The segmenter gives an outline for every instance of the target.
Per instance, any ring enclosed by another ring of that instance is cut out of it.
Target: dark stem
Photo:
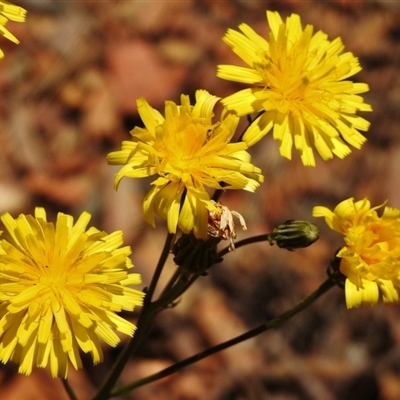
[[[162,252],[155,271],[152,277],[152,279],[148,289],[146,292],[146,296],[144,302],[145,305],[150,303],[154,294],[157,284],[162,272],[164,266],[170,252],[171,248],[172,241],[174,237],[174,234],[168,233]]]
[[[61,381],[65,390],[67,393],[70,400],[78,400],[78,398],[75,394],[73,390],[69,384],[70,383],[66,380],[68,379],[61,379]]]
[[[186,274],[182,274],[179,278],[175,285],[171,287],[169,291],[164,294],[157,300],[152,303],[152,305],[156,310],[160,310],[165,307],[170,305],[188,289],[194,280]]]
[[[271,234],[264,234],[252,237],[241,240],[235,243],[235,249],[239,248],[246,245],[259,242],[266,241],[270,241],[271,237]],[[230,252],[229,247],[229,246],[220,251],[217,256],[219,257],[223,257],[225,255]]]
[[[152,297],[153,295],[163,268],[170,252],[171,245],[174,235],[170,233],[167,236],[161,255],[151,282],[146,294],[143,307],[137,322],[137,330],[133,337],[119,355],[112,368],[108,376],[96,395],[93,398],[93,400],[107,400],[110,396],[109,394],[116,383],[122,371],[126,364],[135,352],[148,332],[154,316],[156,314],[157,310],[151,302]]]
[[[163,290],[161,295],[160,296],[161,299],[175,284],[178,280],[181,274],[181,271],[179,267],[178,267],[171,278],[170,279],[170,280]]]
[[[328,279],[315,291],[297,305],[279,316],[235,338],[208,349],[173,365],[159,372],[122,387],[114,389],[111,393],[111,397],[114,397],[125,394],[139,387],[170,375],[209,356],[256,336],[270,329],[275,328],[299,313],[309,306],[330,289],[336,285],[335,281]]]

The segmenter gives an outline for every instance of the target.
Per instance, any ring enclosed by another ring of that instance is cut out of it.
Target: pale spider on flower
[[[217,209],[217,210],[209,212],[208,225],[208,235],[212,237],[217,237],[221,238],[225,240],[230,240],[229,251],[233,251],[235,249],[234,240],[237,236],[234,223],[233,216],[239,219],[241,225],[243,230],[248,230],[244,219],[242,215],[235,211],[231,211],[228,207],[221,204],[212,200],[213,203]]]

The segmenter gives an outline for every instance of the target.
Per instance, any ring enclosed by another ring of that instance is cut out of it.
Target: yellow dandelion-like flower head
[[[143,207],[146,220],[154,226],[154,216],[157,215],[166,220],[169,232],[175,233],[178,227],[185,233],[193,232],[196,238],[207,239],[208,212],[215,209],[206,188],[219,189],[240,189],[254,191],[262,180],[261,170],[250,163],[250,155],[246,150],[249,146],[244,142],[230,143],[236,129],[239,119],[236,115],[225,113],[219,122],[213,122],[213,108],[219,99],[204,90],[197,90],[196,95],[196,104],[190,105],[189,96],[181,95],[181,106],[171,101],[165,102],[165,118],[142,98],[137,100],[138,110],[146,128],[135,127],[131,132],[132,141],[123,141],[121,150],[110,153],[107,157],[110,164],[124,165],[116,175],[115,182],[116,188],[123,177],[137,178],[158,175],[144,201]]]
[[[345,289],[346,303],[348,308],[358,307],[363,303],[373,305],[377,303],[381,293],[384,303],[399,303],[400,275],[400,210],[382,205],[371,208],[370,201],[366,199],[355,202],[353,197],[342,202],[332,211],[325,207],[320,206],[314,207],[313,212],[314,217],[323,217],[330,228],[344,235],[345,246],[338,252],[337,257],[341,258],[340,271],[346,276]],[[381,217],[377,214],[377,209],[384,207]]]
[[[357,115],[356,111],[371,111],[370,105],[364,103],[360,94],[369,90],[368,85],[363,83],[354,83],[347,79],[361,70],[358,60],[351,52],[342,53],[344,48],[340,37],[330,42],[322,31],[313,34],[313,26],[307,25],[303,31],[299,15],[291,14],[284,24],[278,12],[267,11],[267,17],[270,28],[269,40],[259,35],[247,24],[241,24],[239,28],[241,32],[229,29],[223,39],[249,67],[218,65],[217,76],[224,79],[253,85],[252,87],[239,91],[221,101],[230,110],[234,110],[240,116],[261,112],[246,132],[243,138],[249,145],[253,145],[272,129],[274,138],[280,141],[280,154],[290,160],[293,146],[300,151],[303,164],[307,166],[315,166],[313,146],[325,161],[335,156],[342,158],[351,152],[349,144],[359,149],[366,139],[358,131],[368,131],[369,122]]]
[[[0,1],[0,34],[11,41],[18,44],[19,42],[17,38],[5,27],[8,21],[9,20],[17,22],[25,22],[26,10],[18,6],[13,5],[6,1]],[[4,57],[4,52],[0,49],[0,58]]]
[[[21,215],[16,219],[5,213],[1,218],[6,230],[0,238],[0,359],[4,364],[10,360],[19,364],[19,372],[29,376],[34,366],[44,368],[49,364],[53,376],[67,378],[69,360],[76,370],[82,367],[79,350],[91,354],[94,363],[102,362],[103,354],[100,339],[112,347],[116,346],[120,340],[116,331],[132,336],[135,329],[133,324],[115,313],[125,310],[132,311],[136,305],[142,305],[143,293],[128,286],[140,284],[140,275],[127,272],[133,265],[128,257],[131,252],[129,247],[122,247],[122,233],[118,231],[111,234],[107,234],[92,227],[86,230],[91,215],[84,212],[75,223],[71,216],[59,213],[55,225],[47,221],[44,209],[36,207],[35,216]]]

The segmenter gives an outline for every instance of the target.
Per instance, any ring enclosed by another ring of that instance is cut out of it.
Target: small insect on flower
[[[225,240],[230,240],[229,251],[235,250],[234,240],[237,236],[234,223],[233,216],[239,219],[239,221],[243,230],[246,231],[247,227],[244,219],[242,215],[235,211],[231,211],[228,207],[221,204],[212,200],[212,202],[217,209],[209,212],[208,223],[208,235],[212,237],[217,237],[221,238]]]

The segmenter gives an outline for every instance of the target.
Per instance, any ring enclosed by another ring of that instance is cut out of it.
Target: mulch
[[[92,224],[107,231],[123,230],[126,243],[132,246],[134,263],[145,284],[149,282],[165,238],[165,224],[160,219],[155,230],[145,223],[140,207],[151,180],[123,180],[117,193],[113,188],[113,176],[117,168],[108,166],[105,157],[108,152],[118,149],[122,140],[129,140],[129,131],[141,122],[137,113],[135,100],[143,95],[153,107],[162,111],[165,99],[178,101],[181,93],[192,95],[199,87],[222,97],[240,89],[241,85],[220,80],[215,75],[217,64],[235,64],[239,60],[221,40],[226,30],[245,22],[262,34],[267,34],[265,8],[279,11],[285,16],[293,12],[300,14],[302,21],[326,32],[331,39],[340,35],[347,49],[359,57],[363,69],[354,79],[370,84],[370,92],[365,95],[366,102],[372,104],[374,111],[364,115],[371,123],[367,143],[344,160],[317,161],[317,168],[303,168],[297,154],[291,162],[279,157],[277,143],[268,137],[253,150],[253,162],[264,170],[265,183],[255,194],[226,192],[221,201],[245,217],[249,231],[238,233],[239,239],[271,231],[278,224],[288,219],[313,220],[321,229],[321,239],[311,247],[291,252],[262,244],[240,248],[211,269],[209,275],[198,280],[175,307],[159,315],[135,359],[130,362],[120,379],[123,384],[165,368],[175,362],[244,332],[289,309],[314,290],[326,279],[326,266],[341,242],[339,237],[310,216],[313,205],[334,206],[346,197],[369,198],[374,205],[389,199],[389,206],[400,207],[399,165],[400,161],[400,3],[391,1],[238,1],[189,0],[173,1],[78,1],[22,0],[18,3],[29,11],[26,23],[7,25],[22,43],[17,46],[0,37],[0,45],[6,54],[0,65],[0,213],[32,213],[35,206],[45,206],[51,220],[59,211],[77,216],[85,209],[93,215]],[[123,399],[226,400],[322,400],[390,400],[400,398],[400,308],[381,305],[346,311],[343,290],[335,288],[307,310],[281,327],[202,361],[172,376],[136,390]],[[30,377],[18,375],[16,365],[8,364],[0,367],[0,399],[15,400],[67,399],[59,380],[52,380],[47,370],[36,369]],[[70,380],[80,399],[89,399],[103,380],[121,346],[105,350],[106,358],[103,364],[92,367],[90,357],[84,357],[85,371],[71,371]],[[166,276],[174,270],[171,260],[166,267]]]

